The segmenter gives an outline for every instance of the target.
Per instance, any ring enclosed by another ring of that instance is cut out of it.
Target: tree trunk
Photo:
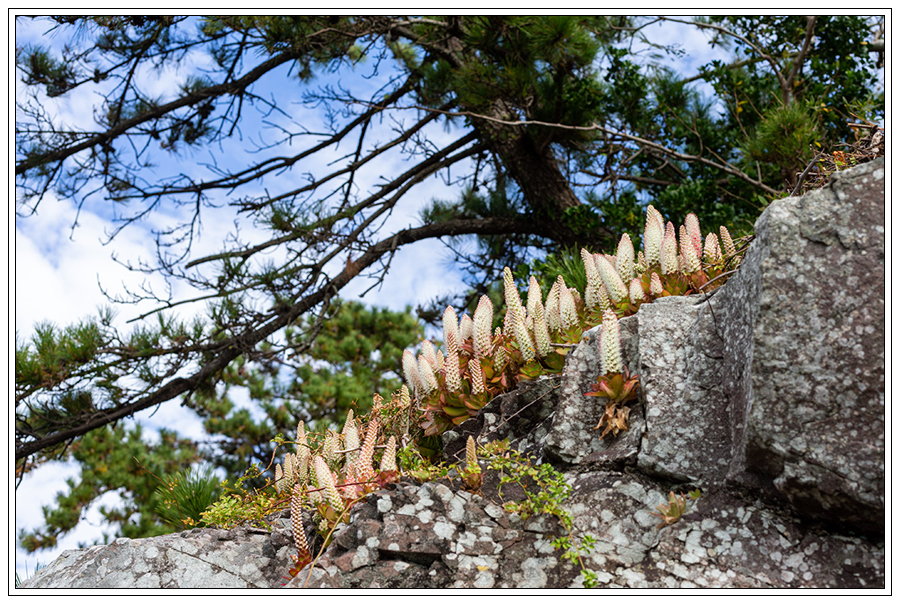
[[[572,189],[570,184],[560,170],[558,162],[549,146],[538,148],[524,126],[511,126],[490,121],[475,119],[475,129],[488,144],[490,150],[499,157],[507,172],[517,183],[527,203],[535,210],[548,210],[552,213],[559,213],[581,204]],[[510,121],[516,120],[514,112],[508,109],[505,101],[499,100],[493,103],[490,117]]]

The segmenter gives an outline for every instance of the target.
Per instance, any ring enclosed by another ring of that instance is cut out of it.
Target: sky
[[[133,274],[112,258],[113,251],[123,261],[154,257],[151,230],[165,225],[174,218],[171,210],[122,231],[110,245],[104,245],[105,235],[114,227],[108,207],[99,203],[86,205],[79,213],[70,203],[51,197],[43,201],[32,217],[15,217],[15,272],[14,291],[16,339],[27,340],[37,322],[48,320],[61,327],[95,313],[98,306],[107,304],[101,288],[114,294],[138,287],[145,278],[155,288],[164,285],[159,278]],[[463,288],[462,276],[450,265],[448,251],[437,241],[428,241],[399,250],[382,287],[370,291],[362,301],[401,310]],[[10,529],[35,528],[42,524],[41,506],[52,504],[56,493],[65,489],[65,479],[77,476],[74,464],[50,463],[29,474],[10,498],[15,498]],[[692,76],[697,67],[715,58],[728,59],[727,53],[709,47],[706,36],[683,26],[664,24],[650,30],[656,43],[680,46],[686,54],[672,63],[675,69]],[[57,548],[29,555],[15,546],[16,572],[22,577],[32,575],[36,564],[53,561],[61,552],[98,539],[103,529],[97,509],[104,502],[115,501],[112,493],[89,508],[77,530],[61,538]],[[154,428],[176,425],[182,435],[199,438],[204,435],[199,421],[171,402],[135,418],[152,433]],[[418,224],[417,211],[433,198],[452,199],[456,193],[435,176],[416,188],[411,198],[418,200],[391,217],[388,227],[400,228]],[[219,251],[220,233],[230,229],[232,217],[228,208],[204,214],[203,233],[195,251],[197,256]],[[54,110],[66,118],[90,126],[96,91],[85,89],[56,104]],[[156,78],[145,78],[144,89],[167,95],[184,72],[168,72]],[[17,44],[44,38],[45,25],[19,22],[13,26]],[[118,308],[118,324],[126,331],[125,321],[150,308],[143,306]],[[355,299],[370,284],[357,280],[340,293],[346,299]],[[457,138],[439,127],[428,132],[437,144]],[[381,173],[390,174],[401,164],[396,157],[378,166]],[[246,130],[245,140],[235,148],[235,157],[257,135]],[[204,58],[198,55],[187,62],[195,67],[204,65]],[[184,287],[176,290],[176,297],[189,296],[191,292]],[[380,174],[363,175],[374,183]],[[286,179],[299,178],[299,174],[284,175]],[[180,161],[200,161],[192,157]],[[284,91],[270,90],[277,95]]]

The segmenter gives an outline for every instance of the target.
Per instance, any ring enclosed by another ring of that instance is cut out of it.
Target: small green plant
[[[466,461],[464,467],[460,470],[460,474],[466,487],[473,492],[480,492],[483,478],[480,466],[479,467],[474,438],[470,435],[468,438],[466,446]]]
[[[488,468],[500,472],[500,497],[503,498],[503,485],[518,484],[525,494],[524,500],[504,502],[503,507],[507,512],[515,513],[525,519],[533,515],[548,514],[557,517],[567,534],[552,540],[555,549],[564,551],[562,558],[578,566],[583,579],[585,587],[596,587],[598,583],[596,573],[585,567],[583,556],[591,554],[596,541],[591,535],[584,535],[579,538],[574,535],[574,523],[571,513],[562,505],[571,495],[572,489],[563,475],[549,464],[533,465],[531,460],[508,447],[508,440],[492,442],[481,449],[481,454],[490,458]]]
[[[664,521],[657,525],[657,530],[670,525],[678,521],[685,514],[689,502],[696,501],[701,494],[699,489],[689,493],[688,498],[682,493],[677,495],[671,490],[667,502],[656,506],[660,513],[652,513],[659,517]]]
[[[22,582],[32,577],[36,573],[47,565],[38,562],[35,566],[34,573],[28,574],[27,563],[25,571],[26,575],[24,579],[19,576],[18,572],[15,573],[15,587],[18,588]]]
[[[162,484],[156,489],[161,500],[157,507],[160,516],[175,527],[190,528],[203,522],[202,513],[218,499],[222,490],[218,479],[211,468],[194,468],[190,470],[164,476],[161,480]]]
[[[244,483],[249,480],[257,478],[261,475],[259,468],[254,464],[231,485],[229,480],[222,481],[221,486],[223,493],[218,500],[209,506],[201,515],[202,523],[206,526],[213,526],[226,529],[247,524],[259,528],[271,529],[266,518],[283,508],[283,502],[266,489],[254,490],[248,490],[244,488]]]

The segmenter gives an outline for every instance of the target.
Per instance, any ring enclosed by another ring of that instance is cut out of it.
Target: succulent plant
[[[475,492],[479,491],[482,483],[482,472],[477,460],[475,441],[471,435],[467,438],[466,449],[466,461],[465,466],[461,469],[460,474],[468,490]]]
[[[602,415],[595,429],[603,429],[600,439],[611,433],[615,436],[621,431],[627,430],[627,421],[631,410],[625,404],[636,399],[639,386],[638,375],[631,375],[622,362],[618,320],[614,312],[608,310],[604,315],[600,338],[600,356],[601,372],[597,382],[592,385],[592,390],[584,394],[588,396],[605,398],[606,402]]]
[[[741,258],[726,228],[703,237],[696,214],[688,214],[682,226],[667,222],[653,206],[647,208],[642,250],[636,251],[631,237],[622,235],[614,256],[580,250],[588,282],[584,294],[568,286],[562,276],[557,277],[545,299],[536,278],[530,277],[524,303],[509,267],[503,270],[503,288],[507,311],[502,325],[491,335],[493,304],[483,295],[471,320],[448,306],[443,315],[445,350],[436,350],[430,341],[423,342],[417,366],[412,351],[403,352],[403,370],[409,387],[426,411],[421,424],[427,435],[436,435],[473,417],[490,399],[514,386],[516,382],[561,372],[568,349],[579,342],[585,330],[608,321],[607,314],[620,318],[636,313],[641,305],[661,297],[709,291],[713,285],[721,285],[730,270],[736,267]],[[626,429],[628,409],[621,403],[636,396],[638,379],[623,367],[621,371],[602,370],[591,396],[601,396],[616,402],[603,414],[604,435]]]

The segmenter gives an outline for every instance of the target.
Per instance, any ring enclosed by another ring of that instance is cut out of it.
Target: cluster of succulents
[[[365,423],[358,420],[350,410],[341,433],[326,431],[320,442],[312,442],[312,435],[307,435],[303,422],[299,422],[295,441],[296,453],[286,453],[282,463],[276,464],[274,485],[277,491],[290,497],[290,504],[293,536],[298,553],[294,560],[295,564],[294,574],[312,561],[312,555],[303,525],[302,509],[311,509],[316,530],[328,540],[336,525],[347,520],[349,508],[368,494],[398,479],[397,452],[397,439],[395,435],[385,436],[378,419],[385,407],[403,411],[410,406],[409,394],[404,385],[386,406],[380,396],[375,395],[373,411]]]
[[[495,396],[509,390],[518,381],[561,372],[567,351],[580,340],[584,331],[602,323],[607,336],[600,339],[610,358],[590,394],[608,398],[607,410],[598,428],[605,425],[604,436],[610,432],[616,434],[627,426],[627,409],[623,404],[635,398],[638,381],[620,364],[617,319],[636,313],[641,304],[666,296],[693,294],[722,284],[722,278],[741,261],[727,228],[702,236],[697,216],[689,214],[677,230],[671,222],[667,223],[654,207],[648,205],[642,249],[637,252],[629,235],[623,235],[613,256],[580,250],[588,283],[583,294],[568,286],[560,275],[544,299],[538,280],[531,276],[524,306],[510,270],[504,268],[505,317],[502,327],[492,325],[493,305],[487,295],[481,298],[473,315],[460,316],[449,306],[443,316],[444,351],[425,339],[418,357],[408,350],[402,356],[406,383],[424,411],[423,427],[427,436],[438,434],[475,416],[480,409]]]
[[[449,306],[443,316],[443,350],[429,340],[423,341],[418,355],[404,350],[402,364],[406,383],[387,405],[376,394],[374,408],[365,424],[349,414],[341,433],[328,431],[311,442],[300,422],[296,438],[296,453],[288,453],[275,470],[275,489],[289,496],[294,537],[298,551],[293,575],[313,561],[303,524],[302,510],[312,510],[317,531],[327,539],[337,524],[346,519],[350,507],[368,493],[398,479],[396,436],[386,436],[386,430],[396,431],[405,418],[402,434],[408,434],[414,417],[426,436],[438,435],[472,417],[492,399],[519,382],[562,371],[567,352],[581,340],[584,331],[600,324],[600,373],[592,391],[584,394],[607,399],[604,414],[595,429],[603,429],[601,438],[627,429],[628,403],[636,398],[640,380],[622,363],[618,319],[636,313],[640,305],[660,297],[695,293],[721,283],[741,259],[726,228],[702,238],[697,218],[691,213],[677,231],[651,205],[647,211],[643,248],[636,253],[629,235],[622,236],[615,256],[580,251],[588,282],[583,294],[559,276],[545,297],[537,280],[531,276],[524,305],[509,268],[503,270],[506,313],[502,327],[493,325],[494,307],[488,296],[482,296],[473,315],[460,316]],[[466,445],[466,465],[458,472],[466,489],[478,491],[482,477],[471,436]],[[379,469],[375,469],[376,451],[381,451]]]

